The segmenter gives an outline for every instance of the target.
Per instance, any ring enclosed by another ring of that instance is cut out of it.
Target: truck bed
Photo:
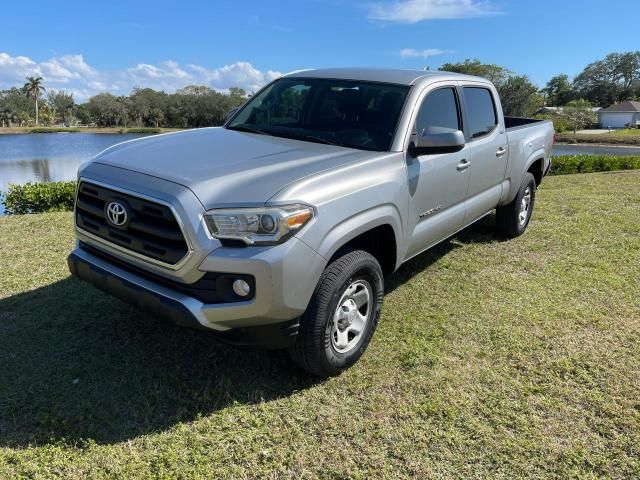
[[[505,116],[504,118],[505,126],[506,130],[512,130],[529,126],[536,123],[544,122],[544,119],[539,119],[519,117],[513,117]]]

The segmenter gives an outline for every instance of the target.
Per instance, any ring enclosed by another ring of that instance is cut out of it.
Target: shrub
[[[561,115],[548,113],[550,114],[540,114],[535,116],[535,118],[540,119],[551,120],[553,123],[555,132],[560,133],[568,131],[571,131],[573,127],[569,119]]]
[[[550,175],[559,175],[581,173],[586,173],[610,171],[621,170],[640,169],[640,156],[593,155],[569,155],[553,157]]]
[[[59,182],[35,183],[29,183],[22,185],[9,184],[8,191],[4,194],[0,194],[0,201],[4,206],[6,214],[16,214],[39,213],[45,212],[71,210],[73,210],[76,187],[76,181],[63,181]]]
[[[76,133],[82,131],[78,128],[60,127],[35,127],[33,128],[29,128],[28,131],[30,133]]]

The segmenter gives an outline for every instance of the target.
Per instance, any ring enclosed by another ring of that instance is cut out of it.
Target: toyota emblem
[[[122,227],[127,223],[128,219],[127,209],[120,203],[115,201],[111,201],[107,206],[105,210],[107,219],[111,224],[117,227]]]

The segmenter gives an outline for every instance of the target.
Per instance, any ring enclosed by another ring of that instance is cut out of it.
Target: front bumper
[[[97,255],[79,245],[68,258],[69,269],[73,275],[134,306],[169,319],[178,325],[212,331],[222,340],[233,344],[277,348],[288,345],[297,332],[297,319],[305,310],[325,263],[324,259],[302,242],[294,238],[277,247],[258,249],[219,248],[206,257],[199,269],[203,272],[232,272],[250,275],[255,278],[255,296],[250,300],[225,303],[206,304],[165,284],[127,270]]]
[[[226,247],[209,235],[202,220],[205,209],[190,189],[178,184],[139,173],[93,162],[82,170],[80,180],[154,203],[169,206],[179,225],[188,246],[188,255],[175,265],[160,265],[131,250],[90,234],[76,225],[78,245],[69,258],[69,269],[78,277],[130,303],[169,318],[178,324],[214,331],[239,341],[236,336],[248,329],[262,337],[268,337],[266,330],[299,317],[305,311],[327,261],[304,242],[294,237],[279,245],[273,246],[238,248]],[[203,287],[212,278],[228,277],[242,275],[254,280],[255,294],[247,300],[217,297],[219,284],[214,288]]]

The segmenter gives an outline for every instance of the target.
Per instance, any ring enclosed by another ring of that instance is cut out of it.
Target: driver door
[[[408,153],[406,159],[408,172],[410,225],[411,237],[408,242],[407,258],[414,256],[462,228],[465,216],[465,203],[469,181],[467,144],[460,150],[453,153],[435,153],[413,156]],[[462,130],[462,119],[458,92],[454,85],[437,86],[426,94],[416,117],[412,140],[416,140],[418,134],[430,127],[441,127]]]

